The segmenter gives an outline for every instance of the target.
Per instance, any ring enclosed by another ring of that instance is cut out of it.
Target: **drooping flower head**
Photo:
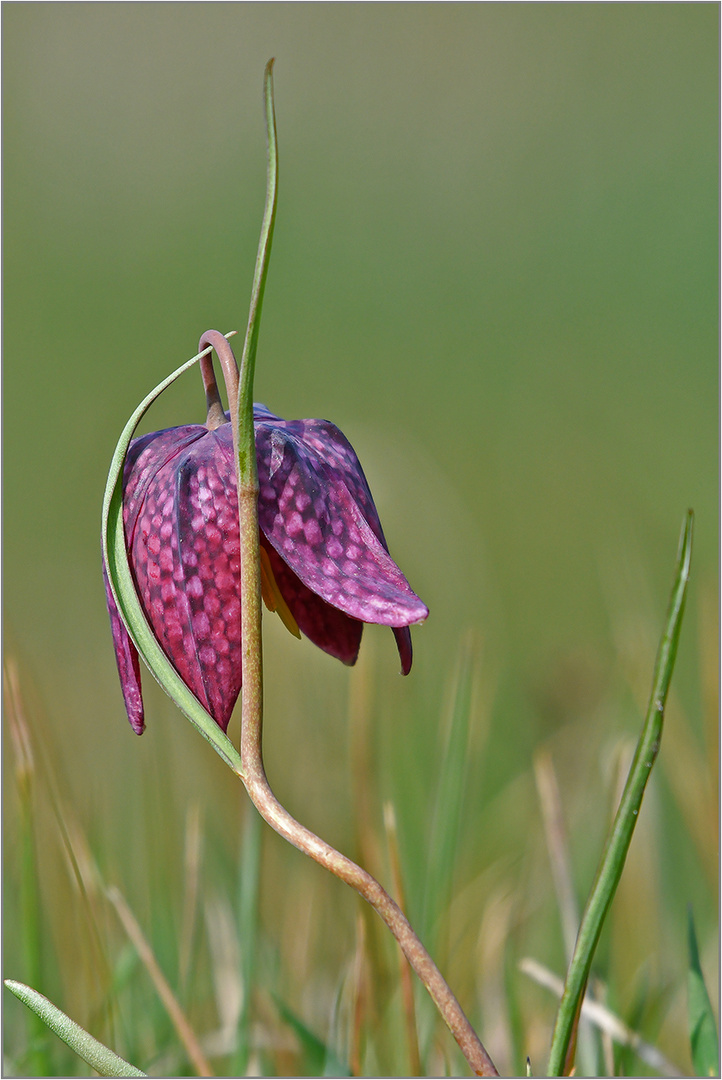
[[[262,592],[267,608],[278,612],[288,629],[299,637],[302,633],[326,652],[352,666],[358,656],[364,621],[393,627],[404,675],[412,668],[411,625],[424,621],[429,613],[390,556],[368,484],[353,448],[337,427],[324,420],[284,421],[259,404],[254,406],[254,423],[258,473]],[[124,466],[123,517],[129,561],[143,611],[166,655],[189,688],[222,729],[226,729],[241,686],[241,636],[239,526],[235,464],[231,424],[217,412],[207,425],[189,425],[155,432],[133,440]],[[138,657],[116,608],[106,577],[106,593],[122,689],[130,722],[138,734],[145,729]]]

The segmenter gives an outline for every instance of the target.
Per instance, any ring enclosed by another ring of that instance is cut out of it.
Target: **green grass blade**
[[[256,976],[257,943],[260,935],[260,884],[262,837],[262,820],[253,807],[248,807],[240,847],[238,903],[238,934],[241,945],[241,976],[243,988],[243,1006],[239,1017],[237,1047],[233,1066],[235,1076],[246,1076],[252,1051],[252,1009]]]
[[[20,833],[21,871],[20,886],[21,933],[27,977],[39,984],[42,980],[42,948],[43,932],[35,832],[32,803],[29,791],[26,798],[22,797]],[[26,1015],[28,1021],[29,1051],[28,1063],[37,1075],[46,1075],[52,1070],[47,1045],[47,1030],[34,1012]]]
[[[282,1019],[294,1032],[298,1039],[304,1054],[303,1064],[308,1076],[326,1076],[345,1077],[351,1075],[347,1066],[342,1063],[332,1049],[328,1046],[305,1025],[301,1019],[274,994],[273,999]]]
[[[238,404],[238,421],[239,443],[237,452],[239,461],[238,467],[239,485],[252,480],[257,483],[253,415],[253,388],[256,356],[262,308],[275,223],[278,189],[278,153],[272,77],[274,60],[270,59],[266,66],[264,76],[264,102],[267,132],[267,172],[266,199],[252,287],[249,316],[240,365]]]
[[[688,921],[689,970],[688,979],[688,1007],[691,1050],[695,1074],[701,1077],[719,1076],[719,1046],[713,1011],[702,973],[696,936],[692,914],[690,909]]]
[[[468,638],[461,647],[453,693],[453,699],[444,746],[428,853],[424,910],[422,925],[423,940],[428,941],[431,953],[435,953],[440,919],[452,896],[453,874],[458,852],[458,839],[461,825],[468,752],[469,731],[474,683],[474,666],[473,643]]]
[[[102,525],[102,541],[108,576],[118,609],[136,648],[155,679],[235,773],[243,775],[240,755],[229,739],[186,686],[165,655],[143,613],[135,588],[127,556],[122,514],[122,482],[125,457],[137,425],[153,403],[167,387],[198,361],[201,355],[210,351],[210,347],[183,364],[151,391],[136,409],[123,430],[112,459],[103,502]]]
[[[117,1055],[93,1037],[46,998],[36,991],[22,983],[11,980],[5,980],[5,986],[26,1005],[77,1054],[102,1076],[111,1077],[143,1077],[147,1075]]]
[[[659,749],[666,699],[676,657],[691,562],[693,513],[689,511],[683,524],[675,577],[664,628],[656,659],[651,696],[645,720],[619,806],[584,913],[556,1019],[547,1074],[556,1077],[562,1073],[575,1022],[603,924],[621,876],[647,782]]]

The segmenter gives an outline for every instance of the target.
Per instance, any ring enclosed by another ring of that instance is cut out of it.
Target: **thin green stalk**
[[[243,1002],[238,1024],[238,1038],[233,1063],[233,1075],[246,1077],[252,1048],[252,1007],[256,974],[257,943],[259,932],[260,874],[263,821],[252,809],[246,816],[241,841],[241,854],[239,867],[238,918],[239,939],[241,943],[241,975],[243,995]]]
[[[268,268],[276,206],[278,170],[272,75],[273,60],[266,66],[264,86],[268,143],[267,195],[252,292],[248,324],[241,364],[239,395],[236,411],[231,404],[231,416],[238,416],[234,431],[234,444],[237,456],[240,541],[242,630],[242,700],[241,739],[242,779],[254,804],[265,821],[293,845],[358,891],[374,908],[389,927],[444,1018],[472,1070],[481,1076],[497,1075],[496,1069],[460,1006],[440,972],[398,906],[373,877],[294,819],[278,801],[267,782],[262,757],[262,721],[263,711],[260,572],[257,471],[253,417],[253,378],[261,309]]]
[[[559,1076],[564,1068],[573,1031],[601,930],[621,876],[647,782],[658,753],[662,732],[665,705],[677,651],[691,562],[693,513],[689,510],[683,523],[674,583],[655,665],[651,695],[645,720],[616,816],[609,835],[582,919],[555,1024],[547,1075]]]
[[[266,198],[252,289],[248,322],[240,366],[238,401],[229,404],[234,425],[234,441],[237,458],[241,569],[242,704],[241,755],[245,770],[263,786],[266,782],[261,753],[263,703],[260,560],[258,510],[258,483],[253,412],[253,387],[260,320],[273,236],[277,202],[278,162],[272,72],[274,60],[269,60],[264,73],[264,98],[267,129],[267,181]]]

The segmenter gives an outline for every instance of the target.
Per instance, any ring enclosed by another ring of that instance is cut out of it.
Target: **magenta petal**
[[[230,424],[211,432],[203,427],[177,429],[175,446],[171,432],[156,433],[156,438],[147,437],[139,454],[129,455],[130,472],[127,478],[126,535],[133,572],[141,603],[158,641],[184,682],[225,732],[241,685],[238,512]]]
[[[103,573],[107,603],[116,658],[123,696],[129,721],[135,732],[140,735],[145,729],[143,704],[140,675],[139,657],[118,611],[108,579],[105,564],[103,561]]]
[[[363,623],[328,604],[301,582],[297,576],[262,536],[261,542],[268,555],[277,585],[301,632],[321,649],[350,666],[355,664],[359,651],[363,628]]]
[[[424,621],[429,610],[411,589],[407,581],[389,555],[371,495],[358,459],[347,441],[333,425],[323,421],[274,421],[264,419],[256,422],[256,440],[260,492],[259,519],[262,530],[280,557],[307,587],[332,606],[361,621],[400,627]]]

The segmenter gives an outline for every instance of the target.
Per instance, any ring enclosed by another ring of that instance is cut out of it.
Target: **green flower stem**
[[[396,904],[373,877],[294,819],[277,800],[267,781],[262,758],[262,725],[263,709],[260,570],[257,471],[253,417],[253,381],[260,317],[274,227],[277,193],[277,146],[273,98],[272,61],[266,66],[264,86],[268,142],[267,195],[252,292],[247,332],[242,356],[237,413],[229,402],[232,419],[235,411],[234,441],[237,455],[241,566],[242,648],[242,720],[241,739],[242,779],[258,812],[281,836],[359,892],[385,921],[439,1009],[473,1071],[480,1076],[497,1076],[496,1069],[440,972]]]
[[[106,1077],[143,1077],[147,1075],[117,1055],[97,1040],[40,993],[22,983],[6,979],[5,986],[26,1005],[77,1054],[99,1074]]]
[[[267,63],[264,75],[264,99],[267,130],[267,173],[266,198],[252,289],[247,329],[241,361],[239,390],[236,408],[229,402],[234,429],[233,433],[237,459],[241,568],[242,708],[241,757],[249,776],[266,781],[261,754],[263,708],[262,641],[261,625],[262,613],[258,513],[258,482],[253,413],[253,388],[260,321],[276,215],[278,180],[277,138],[273,93],[273,59]]]
[[[658,753],[662,732],[665,705],[677,651],[691,562],[693,513],[688,511],[682,529],[675,578],[655,665],[651,695],[645,720],[616,816],[609,835],[582,919],[557,1016],[553,1035],[548,1071],[549,1077],[562,1074],[600,933],[621,876],[647,782]]]

